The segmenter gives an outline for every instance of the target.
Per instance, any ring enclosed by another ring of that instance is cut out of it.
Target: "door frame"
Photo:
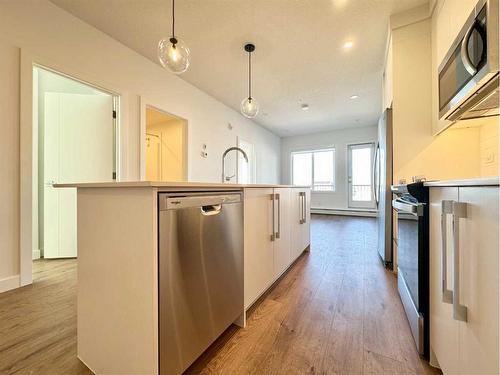
[[[34,151],[38,149],[38,144],[35,145],[34,141],[38,142],[38,121],[33,100],[35,82],[33,73],[34,67],[38,67],[106,92],[117,98],[117,114],[116,118],[115,147],[117,181],[121,179],[124,173],[123,157],[127,154],[126,140],[127,136],[124,124],[124,108],[128,108],[125,90],[106,84],[106,87],[98,83],[90,74],[75,70],[68,64],[62,65],[43,57],[29,52],[24,48],[20,48],[20,67],[19,71],[20,79],[20,131],[19,135],[20,145],[19,214],[19,286],[24,286],[33,283],[32,266],[34,248],[33,243],[34,238],[33,231],[36,224],[38,228],[38,219],[34,220],[33,215],[34,211],[38,209],[38,202],[33,194],[38,194],[38,188],[34,189],[34,184],[38,185],[38,155]]]
[[[346,157],[347,165],[347,177],[346,181],[347,185],[347,207],[354,209],[376,209],[376,204],[373,198],[373,194],[371,194],[372,198],[371,201],[365,204],[357,205],[352,205],[352,190],[351,188],[352,184],[351,180],[352,180],[352,160],[351,150],[355,148],[365,148],[361,146],[371,146],[371,150],[370,167],[373,168],[373,160],[375,152],[376,143],[372,141],[362,142],[351,143],[347,144],[347,159]],[[370,174],[370,178],[371,182],[370,186],[373,188],[373,170]]]

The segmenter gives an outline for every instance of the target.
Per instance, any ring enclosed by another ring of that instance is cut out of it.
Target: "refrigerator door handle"
[[[378,185],[381,181],[376,182],[376,177],[379,172],[379,168],[377,168],[378,157],[379,153],[379,143],[377,143],[377,146],[375,152],[373,163],[373,167],[372,186],[374,198],[376,205],[377,209],[378,208],[379,202],[379,198],[377,194]]]

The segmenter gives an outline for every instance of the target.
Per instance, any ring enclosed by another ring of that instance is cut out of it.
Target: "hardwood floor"
[[[76,259],[64,260],[34,261],[34,283],[23,288],[0,294],[0,375],[20,374],[35,375],[41,374],[60,375],[76,374],[81,375],[93,373],[76,358]]]
[[[312,237],[311,252],[304,254],[274,288],[251,309],[246,330],[231,326],[188,370],[187,374],[361,374],[408,375],[441,373],[421,361],[416,351],[397,291],[395,276],[382,267],[375,249],[376,229],[374,219],[314,215],[312,221]],[[0,295],[0,374],[66,374],[92,374],[76,357],[76,260],[54,260],[34,262],[34,285]]]
[[[319,215],[314,215],[312,219],[312,235],[311,252],[303,255],[293,267],[257,305],[250,313],[247,329],[230,328],[187,370],[189,374],[321,374],[369,375],[373,374],[396,375],[440,374],[440,371],[432,368],[418,356],[397,291],[396,276],[383,268],[376,252],[376,223],[374,219]]]

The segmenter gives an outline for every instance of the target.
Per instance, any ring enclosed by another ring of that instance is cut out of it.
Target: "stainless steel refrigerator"
[[[375,200],[378,212],[377,213],[378,238],[377,247],[378,252],[385,266],[392,269],[393,256],[392,241],[392,194],[391,190],[393,170],[393,145],[392,122],[392,109],[387,108],[379,120],[378,127],[378,141],[374,158],[374,169],[373,167],[374,176],[373,180]]]

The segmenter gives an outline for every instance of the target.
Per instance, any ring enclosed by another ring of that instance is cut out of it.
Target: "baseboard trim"
[[[10,290],[15,289],[20,287],[20,275],[17,275],[9,277],[1,279],[0,280],[0,293],[2,293]]]
[[[38,249],[34,249],[32,253],[32,260],[40,259],[41,255],[41,251]]]
[[[347,216],[370,217],[375,217],[377,216],[377,212],[372,210],[360,210],[338,209],[331,209],[315,208],[311,208],[311,213],[314,214],[321,214],[334,215]]]

